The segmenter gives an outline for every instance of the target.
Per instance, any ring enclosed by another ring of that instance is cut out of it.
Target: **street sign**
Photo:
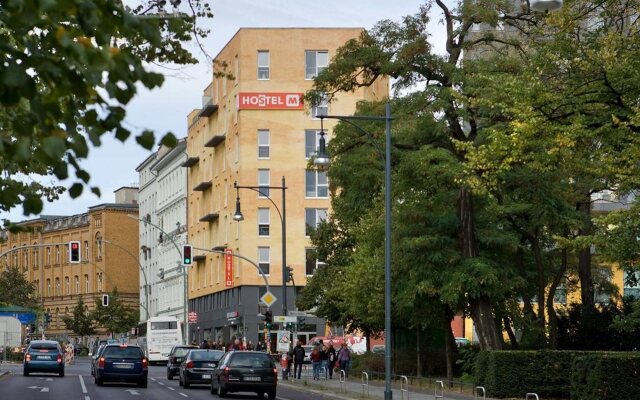
[[[290,351],[291,340],[290,339],[290,332],[285,330],[283,331],[277,331],[277,351],[280,352],[286,352]]]
[[[296,323],[297,321],[297,317],[295,316],[274,316],[273,319],[274,322],[287,323]]]
[[[269,291],[267,291],[260,299],[260,301],[268,307],[271,307],[277,300],[277,298]]]
[[[228,312],[226,315],[227,319],[236,318],[239,316],[239,312],[237,311],[231,311],[233,312]]]
[[[290,310],[289,312],[288,310],[288,315],[291,316],[297,316],[295,317],[302,316],[308,316],[308,314],[306,311],[302,311]]]
[[[198,314],[195,312],[189,312],[188,315],[188,323],[193,324],[197,323],[198,321]]]

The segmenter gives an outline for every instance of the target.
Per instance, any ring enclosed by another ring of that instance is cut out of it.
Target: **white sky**
[[[400,21],[403,16],[415,14],[423,1],[417,0],[239,0],[217,0],[210,3],[215,16],[211,24],[211,35],[203,42],[210,56],[215,56],[240,27],[363,27],[370,30],[376,22],[385,19]],[[196,65],[184,67],[180,70],[163,69],[167,76],[163,87],[152,91],[142,90],[127,108],[127,126],[135,130],[148,128],[160,133],[171,131],[178,137],[186,137],[188,113],[201,105],[202,90],[211,82],[211,67],[205,62]],[[135,168],[151,153],[138,145],[132,137],[124,144],[105,135],[102,146],[91,150],[89,159],[84,161],[83,165],[91,175],[91,184],[100,187],[103,197],[98,198],[87,190],[80,198],[73,200],[66,196],[53,203],[46,203],[42,214],[53,215],[71,215],[86,212],[88,207],[102,203],[115,201],[113,191],[119,187],[137,185],[138,175]],[[0,217],[18,221],[35,218],[35,216],[24,217],[20,208],[8,213],[0,213]],[[439,36],[435,31],[442,31],[442,25],[436,22],[441,18],[435,14],[432,24],[435,36]],[[189,47],[200,60],[204,61],[204,57],[194,43]]]

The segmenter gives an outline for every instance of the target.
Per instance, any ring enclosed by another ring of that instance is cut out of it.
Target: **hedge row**
[[[635,353],[580,352],[576,351],[501,351],[497,352],[483,352],[478,355],[476,366],[476,383],[486,388],[487,396],[499,398],[513,397],[522,398],[526,393],[535,392],[542,398],[555,398],[577,400],[636,400],[640,398],[638,391],[640,387],[640,354]]]

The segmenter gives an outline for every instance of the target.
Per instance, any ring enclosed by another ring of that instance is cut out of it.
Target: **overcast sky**
[[[403,16],[416,13],[423,1],[419,0],[215,0],[210,3],[215,16],[211,24],[212,33],[203,43],[210,56],[215,56],[241,27],[362,27],[369,29],[377,22],[384,19],[400,21]],[[142,90],[127,108],[127,124],[129,128],[138,130],[149,128],[159,132],[173,131],[179,138],[187,135],[187,114],[201,105],[202,90],[211,82],[211,68],[194,44],[190,48],[202,61],[199,65],[183,67],[179,70],[165,69],[167,77],[162,88],[151,91]],[[53,215],[71,215],[86,212],[88,207],[102,203],[115,201],[113,191],[122,186],[138,186],[138,175],[134,169],[151,153],[142,148],[131,138],[125,144],[105,136],[102,147],[91,150],[90,158],[82,163],[91,175],[91,184],[100,187],[102,194],[101,199],[88,192],[78,199],[72,200],[65,196],[55,203],[46,203],[42,214]],[[8,213],[0,213],[0,218],[8,218],[15,221],[35,218],[37,216],[23,217],[21,208]],[[442,30],[442,26],[434,23],[432,30]]]

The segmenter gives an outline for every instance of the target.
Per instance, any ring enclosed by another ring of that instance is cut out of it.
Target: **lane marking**
[[[79,378],[82,390],[83,393],[86,394],[88,393],[86,387],[85,383],[83,379],[82,375],[79,375]]]
[[[158,382],[158,384],[163,386],[166,385],[162,382]]]
[[[89,396],[85,396],[84,399],[85,400],[90,400],[90,397]]]
[[[156,379],[154,378],[149,378],[153,381],[156,381]]]
[[[174,391],[176,390],[172,387],[167,387],[169,390]]]
[[[183,393],[179,393],[180,395],[184,397],[189,397],[187,395]]]

